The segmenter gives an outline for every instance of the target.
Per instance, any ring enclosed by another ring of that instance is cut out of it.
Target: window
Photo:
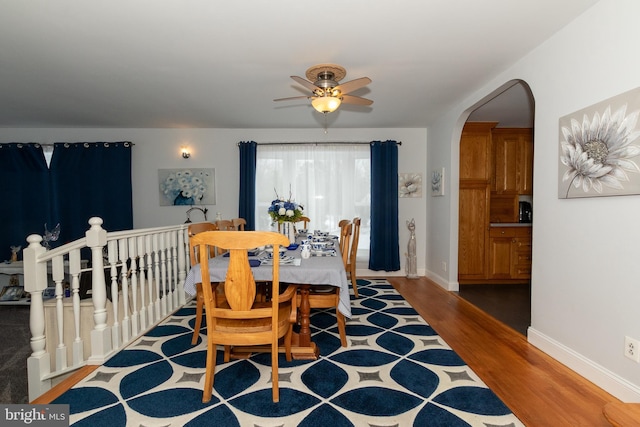
[[[259,145],[257,149],[256,182],[256,230],[271,230],[275,229],[267,212],[272,200],[278,197],[286,199],[290,198],[303,205],[305,215],[311,219],[309,226],[312,230],[321,229],[339,235],[338,223],[342,219],[352,219],[358,216],[362,219],[358,251],[358,260],[368,260],[370,225],[370,148],[368,144],[346,144],[317,144],[297,144]]]

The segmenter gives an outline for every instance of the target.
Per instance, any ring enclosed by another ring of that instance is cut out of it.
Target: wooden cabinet
[[[492,183],[492,190],[498,194],[508,193],[524,195],[531,195],[533,191],[532,185],[533,175],[533,142],[531,129],[525,128],[499,128],[492,131],[492,139],[494,163],[494,171],[495,179]]]
[[[459,223],[458,262],[458,283],[512,283],[525,282],[531,278],[531,227],[512,226],[508,227],[490,227],[490,222],[516,223],[518,219],[518,195],[532,194],[532,162],[533,150],[531,129],[494,129],[497,123],[489,122],[466,123],[461,136],[460,151]]]
[[[491,131],[497,123],[495,122],[470,122],[464,125],[461,137],[460,146],[460,180],[468,179],[483,180],[490,181],[493,170],[492,168],[493,162],[491,157],[492,147],[492,140]]]
[[[487,275],[487,250],[489,219],[490,181],[493,169],[493,164],[491,154],[491,131],[496,124],[495,122],[479,122],[477,123],[467,123],[463,129],[460,144],[460,176],[459,199],[459,223],[458,278],[462,281],[471,281],[485,279]]]
[[[519,194],[529,195],[533,195],[533,157],[534,151],[532,133],[528,132],[520,141],[518,153],[518,184]]]
[[[528,280],[531,276],[531,227],[491,227],[489,231],[489,279]]]
[[[487,240],[489,199],[490,194],[488,182],[477,181],[475,182],[461,182],[459,193],[459,231],[458,264],[459,281],[485,279],[487,274],[486,244]]]

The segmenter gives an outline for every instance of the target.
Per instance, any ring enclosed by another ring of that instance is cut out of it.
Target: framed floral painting
[[[215,169],[195,169],[183,168],[181,169],[159,169],[158,172],[160,206],[166,206],[189,205],[215,205]]]
[[[422,197],[422,175],[418,173],[399,173],[398,176],[399,193],[399,197],[404,198],[418,198]]]
[[[570,198],[640,194],[640,170],[638,166],[640,151],[640,130],[637,125],[640,112],[640,88],[629,91],[563,117],[559,121],[559,175],[558,198]]]

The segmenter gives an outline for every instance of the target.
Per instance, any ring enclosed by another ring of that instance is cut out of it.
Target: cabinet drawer
[[[489,232],[489,237],[517,237],[526,238],[531,236],[531,227],[490,227]]]

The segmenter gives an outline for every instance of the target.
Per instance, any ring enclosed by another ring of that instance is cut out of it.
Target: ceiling
[[[159,0],[0,0],[0,127],[179,128],[314,128],[326,126],[340,128],[424,127],[446,109],[451,108],[545,40],[598,0],[547,0],[525,1],[501,0],[367,0],[304,2],[297,0],[262,1]],[[304,77],[309,66],[322,63],[335,63],[347,68],[346,81],[367,75],[373,83],[352,93],[375,101],[370,107],[346,105],[325,117],[314,111],[307,100],[273,102],[275,98],[305,95],[303,87],[292,80],[291,75]]]

